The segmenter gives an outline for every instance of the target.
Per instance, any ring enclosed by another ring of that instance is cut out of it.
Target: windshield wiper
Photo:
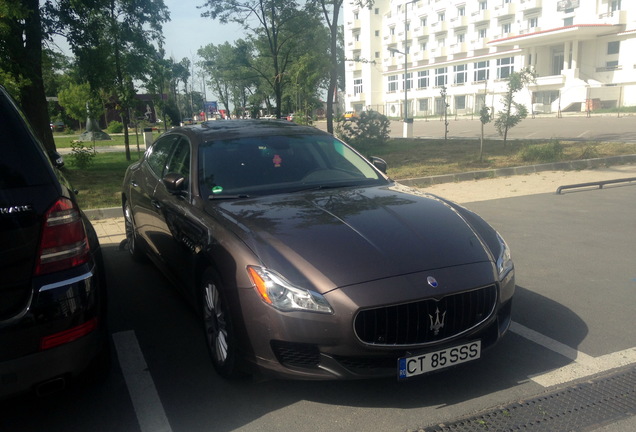
[[[244,194],[239,194],[231,195],[233,194],[219,195],[211,194],[208,196],[208,200],[215,200],[236,199],[241,199],[250,198],[250,195]]]

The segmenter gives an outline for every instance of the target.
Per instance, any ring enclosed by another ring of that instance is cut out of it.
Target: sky
[[[163,24],[165,43],[166,57],[173,58],[177,62],[186,57],[196,62],[198,49],[210,43],[217,45],[226,42],[232,42],[237,39],[244,37],[244,31],[241,26],[232,23],[222,24],[217,20],[200,17],[202,10],[195,7],[205,2],[202,0],[163,0],[170,11],[171,21]]]

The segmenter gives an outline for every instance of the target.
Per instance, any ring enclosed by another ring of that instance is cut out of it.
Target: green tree
[[[50,122],[42,73],[43,45],[50,33],[45,7],[40,8],[40,0],[0,0],[0,63],[0,82],[17,98],[30,121],[36,134],[49,152],[55,151],[55,147],[52,132],[49,126]]]
[[[219,19],[222,23],[233,22],[242,24],[246,30],[251,32],[257,51],[266,54],[260,59],[267,59],[267,64],[253,64],[252,68],[271,86],[276,104],[276,115],[280,116],[285,85],[290,82],[286,74],[290,65],[295,40],[303,37],[303,20],[307,16],[299,13],[300,7],[297,1],[283,0],[207,0],[201,8],[208,9],[201,16]]]
[[[58,0],[56,12],[58,30],[65,35],[82,68],[87,71],[86,78],[94,91],[100,88],[112,88],[117,102],[116,107],[121,117],[124,128],[124,137],[127,160],[130,160],[130,151],[128,129],[130,121],[130,112],[134,104],[135,89],[134,82],[138,80],[145,81],[149,70],[149,64],[156,56],[155,42],[163,41],[162,24],[169,20],[169,13],[162,0]]]
[[[94,95],[91,91],[89,83],[76,84],[72,83],[69,86],[61,90],[58,94],[58,99],[60,105],[70,117],[76,120],[80,123],[80,129],[83,120],[87,119],[87,112],[89,109],[93,119],[99,118],[103,112],[103,106],[99,98]]]
[[[507,90],[501,101],[504,107],[502,111],[498,112],[497,117],[494,124],[498,132],[503,138],[504,148],[506,145],[508,132],[510,128],[514,127],[520,122],[527,117],[528,111],[527,107],[520,103],[514,102],[514,95],[526,85],[535,80],[535,73],[528,68],[525,68],[518,72],[512,72],[507,79]]]
[[[481,108],[480,113],[481,132],[480,137],[480,154],[479,159],[480,163],[483,162],[483,153],[484,131],[484,126],[492,120],[492,117],[490,112],[490,108],[485,105]]]

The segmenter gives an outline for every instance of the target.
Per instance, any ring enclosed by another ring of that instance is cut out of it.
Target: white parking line
[[[591,130],[587,130],[583,132],[578,135],[577,138],[581,138],[588,134],[590,131]]]
[[[546,373],[530,376],[530,379],[540,385],[547,387],[568,382],[620,367],[636,363],[636,348],[632,348],[598,357],[592,357],[546,336],[517,323],[513,322],[510,328],[511,331],[529,340],[568,358],[574,362],[565,366]]]
[[[162,404],[135,335],[134,331],[125,331],[112,334],[120,365],[140,427],[141,432],[171,432],[172,430],[164,411]]]

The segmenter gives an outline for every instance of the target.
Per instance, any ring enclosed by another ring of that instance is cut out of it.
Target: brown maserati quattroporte
[[[241,120],[205,123],[164,133],[126,173],[122,197],[128,249],[135,259],[150,258],[187,297],[199,313],[213,365],[223,377],[259,372],[299,379],[348,379],[391,376],[406,379],[480,358],[482,351],[497,342],[510,325],[511,303],[515,287],[514,268],[507,245],[497,232],[476,214],[442,198],[402,186],[386,176],[386,163],[377,157],[368,161],[352,148],[325,132],[287,122]]]

